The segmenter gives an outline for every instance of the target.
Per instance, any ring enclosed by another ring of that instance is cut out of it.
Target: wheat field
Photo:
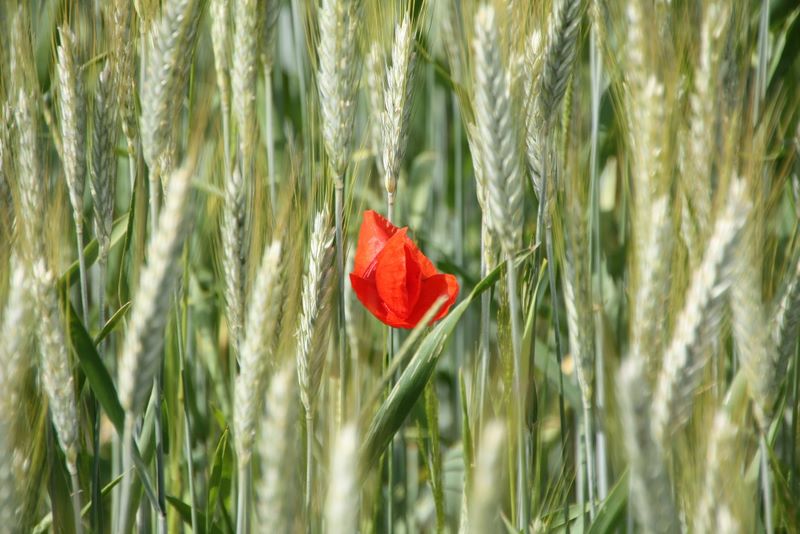
[[[9,0],[0,4],[0,533],[149,533],[751,533],[800,532],[800,6],[790,0]]]

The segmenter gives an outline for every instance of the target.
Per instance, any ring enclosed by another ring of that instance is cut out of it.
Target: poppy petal
[[[372,210],[366,210],[363,215],[363,220],[360,228],[356,254],[354,262],[354,273],[363,278],[368,278],[370,273],[367,272],[374,267],[374,261],[387,242],[399,229],[392,224],[378,213]]]
[[[409,240],[411,244],[416,261],[420,268],[423,279],[431,277],[439,273],[430,260],[416,245],[413,241]]]
[[[404,227],[388,240],[377,258],[375,269],[375,278],[378,294],[387,308],[401,319],[406,319],[414,308],[420,293],[422,277],[413,248],[413,244],[406,234],[406,230]]]
[[[386,323],[387,314],[388,310],[379,297],[376,285],[374,279],[364,279],[354,273],[350,273],[350,279],[353,290],[360,302],[377,318],[382,322]]]
[[[412,313],[408,318],[408,321],[412,326],[417,324],[439,297],[444,296],[448,298],[431,322],[437,321],[446,315],[455,301],[459,291],[459,286],[455,276],[448,274],[437,274],[422,281],[422,286],[419,299]]]

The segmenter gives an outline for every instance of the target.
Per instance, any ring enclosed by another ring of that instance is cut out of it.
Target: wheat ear
[[[156,169],[161,158],[167,150],[174,124],[182,104],[185,89],[201,12],[199,0],[168,0],[165,4],[163,14],[154,29],[153,43],[146,59],[144,82],[141,89],[142,145],[146,162],[151,169]]]
[[[0,391],[4,392],[0,402],[0,521],[14,532],[16,525],[16,512],[19,501],[20,480],[16,476],[13,459],[14,447],[13,431],[16,421],[16,411],[20,401],[20,390],[19,385],[28,363],[23,356],[27,350],[31,316],[33,311],[31,304],[31,285],[22,261],[13,254],[10,261],[9,291],[2,318],[2,329],[0,329]]]
[[[352,135],[356,109],[358,84],[360,73],[360,64],[357,47],[358,27],[361,15],[361,0],[323,0],[319,16],[319,25],[320,36],[318,48],[319,66],[317,77],[322,123],[322,134],[325,148],[335,179],[341,179],[345,172],[351,151]]]
[[[777,350],[777,361],[776,365],[779,376],[785,373],[797,342],[798,325],[800,325],[800,256],[796,262],[793,270],[786,274],[787,281],[783,285],[781,290],[776,297],[775,303],[773,304],[770,324],[772,335],[772,340]]]
[[[263,399],[269,365],[272,361],[279,330],[283,283],[280,263],[281,257],[281,242],[275,241],[264,250],[263,257],[252,288],[252,296],[247,312],[245,336],[241,343],[239,356],[240,370],[234,385],[234,438],[237,456],[239,490],[237,504],[237,533],[247,532],[249,515],[247,493],[250,477],[250,460],[256,432],[256,418]]]
[[[702,377],[702,371],[709,356],[709,344],[716,334],[723,314],[724,300],[732,281],[733,255],[751,205],[746,197],[745,186],[740,180],[734,180],[731,184],[726,206],[717,219],[701,264],[694,271],[686,296],[683,308],[677,318],[671,341],[665,353],[662,368],[657,380],[652,409],[652,430],[654,439],[666,449],[673,429],[687,418],[697,386]]]
[[[384,184],[387,194],[389,221],[393,220],[394,207],[399,170],[405,154],[411,113],[414,87],[414,72],[416,61],[416,55],[413,47],[414,35],[409,13],[405,13],[402,21],[395,26],[394,42],[391,55],[392,63],[386,72],[386,84],[384,90],[384,109],[381,119],[382,141],[382,156],[384,175]]]
[[[290,504],[290,496],[287,486],[291,487],[291,476],[294,464],[297,460],[296,435],[297,384],[294,367],[294,362],[289,360],[273,378],[267,396],[259,443],[259,448],[261,459],[261,480],[257,489],[257,511],[263,532],[286,532],[290,530],[291,519]]]
[[[79,262],[81,302],[84,323],[88,323],[88,299],[87,274],[83,249],[84,220],[83,215],[83,201],[85,182],[85,98],[80,68],[76,63],[77,41],[74,35],[67,26],[62,26],[59,31],[61,41],[57,51],[58,89],[60,100],[60,120],[62,144],[62,155],[66,180],[76,229],[77,251]]]
[[[76,37],[66,25],[59,28],[60,42],[57,51],[58,92],[60,99],[59,109],[65,174],[71,204],[76,225],[83,226],[83,205],[85,162],[85,99],[81,74],[75,58],[77,43]]]
[[[227,316],[232,341],[232,345],[237,353],[243,336],[244,320],[244,298],[246,267],[246,189],[241,174],[238,169],[234,169],[225,184],[225,194],[221,226],[223,253],[223,267],[225,278],[224,292]]]
[[[158,227],[151,237],[147,249],[148,262],[140,274],[139,286],[133,299],[133,308],[119,363],[118,380],[120,403],[131,421],[141,413],[152,390],[154,378],[161,366],[164,338],[163,334],[168,318],[168,312],[174,297],[173,290],[177,281],[180,267],[179,258],[189,226],[191,212],[189,208],[192,168],[188,165],[176,170],[169,179],[165,207],[158,222]]]
[[[523,185],[518,149],[518,138],[511,103],[511,78],[503,62],[500,47],[500,40],[494,9],[488,4],[480,8],[475,17],[475,33],[473,47],[475,62],[474,105],[478,138],[480,168],[487,187],[486,201],[489,213],[488,221],[501,244],[507,266],[507,289],[509,301],[512,335],[514,375],[513,395],[516,400],[517,445],[516,450],[516,487],[517,509],[516,528],[521,529],[528,525],[527,472],[527,449],[523,432],[525,417],[524,392],[522,382],[521,325],[517,286],[517,277],[513,256],[521,238],[522,222]]]
[[[633,353],[621,366],[618,375],[617,393],[622,424],[625,429],[624,436],[625,445],[630,464],[630,495],[634,502],[633,510],[644,532],[679,533],[669,480],[664,460],[662,447],[654,440],[650,423],[650,392],[645,373],[645,362],[641,355]]]
[[[304,277],[302,293],[302,309],[297,334],[297,367],[301,400],[308,418],[312,415],[321,380],[327,344],[327,336],[331,313],[331,299],[333,292],[333,263],[334,259],[333,228],[329,227],[327,211],[322,211],[315,216],[308,256],[308,266]]]
[[[232,41],[233,49],[232,54],[231,77],[232,94],[236,96],[232,101],[233,114],[236,120],[241,161],[240,170],[246,177],[250,175],[255,146],[256,126],[255,106],[258,52],[258,36],[259,8],[257,0],[235,0],[233,7],[234,32]]]
[[[486,182],[486,202],[489,212],[489,221],[505,253],[515,251],[521,237],[522,221],[523,187],[518,150],[518,142],[512,108],[510,78],[502,60],[499,35],[494,11],[491,7],[483,6],[475,17],[475,38],[473,46],[475,59],[474,106],[475,110],[480,168],[479,176]]]
[[[251,300],[248,307],[245,330],[240,353],[240,371],[235,384],[234,423],[236,449],[240,466],[248,464],[251,455],[257,414],[265,389],[267,372],[272,359],[274,341],[277,336],[282,300],[281,243],[276,241],[266,248],[251,291]]]
[[[116,159],[114,151],[116,146],[116,113],[113,103],[113,84],[111,63],[107,63],[98,77],[94,101],[90,175],[90,186],[94,209],[94,229],[99,245],[99,256],[102,260],[108,255],[113,219],[116,177]]]
[[[37,121],[35,98],[33,94],[23,90],[19,91],[15,113],[17,129],[18,166],[20,208],[17,213],[20,220],[16,222],[21,231],[21,243],[29,248],[26,252],[29,258],[37,259],[43,255],[44,251],[42,214],[44,210],[44,186],[39,166],[36,119]]]
[[[226,166],[231,162],[228,161],[229,155],[229,112],[231,103],[230,54],[230,0],[211,0],[209,10],[211,21],[211,36],[217,86],[220,93],[220,105],[223,122],[226,162]]]
[[[38,337],[41,355],[40,374],[44,390],[48,398],[51,417],[59,443],[65,455],[67,469],[71,476],[73,512],[75,516],[75,529],[78,534],[82,532],[80,487],[78,476],[79,420],[72,373],[64,328],[58,304],[55,278],[45,265],[44,259],[40,258],[33,263],[33,291],[38,323]]]
[[[357,478],[358,446],[359,446],[357,430],[355,424],[349,424],[340,431],[330,457],[330,467],[331,471],[326,502],[325,518],[328,531],[332,534],[350,534],[358,532],[359,497],[360,487]]]
[[[334,228],[329,226],[327,211],[322,211],[315,216],[308,256],[308,266],[303,280],[302,299],[302,310],[296,335],[297,341],[296,361],[301,401],[305,411],[307,435],[306,462],[306,508],[309,513],[313,485],[312,473],[314,427],[314,409],[320,386],[325,360],[332,307],[332,299],[335,279],[334,274]]]

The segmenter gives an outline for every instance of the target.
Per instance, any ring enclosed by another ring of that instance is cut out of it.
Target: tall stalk
[[[265,109],[266,146],[268,182],[271,208],[274,218],[276,211],[276,196],[274,154],[273,105],[272,73],[270,68],[264,67],[265,89],[265,99],[264,103]]]
[[[592,268],[596,282],[596,292],[593,299],[595,340],[594,345],[596,367],[595,371],[596,399],[597,410],[602,413],[605,407],[604,355],[603,292],[602,259],[601,255],[599,193],[600,188],[598,162],[600,100],[603,76],[596,26],[593,24],[590,43],[591,81],[591,109],[590,180],[591,224],[592,232],[590,236],[591,244]],[[596,431],[597,451],[598,499],[604,500],[608,492],[608,481],[606,445],[605,433],[601,424]]]
[[[514,378],[514,395],[517,400],[516,415],[517,453],[516,457],[517,477],[516,495],[517,499],[517,528],[525,532],[530,522],[528,491],[528,469],[526,455],[527,447],[525,433],[525,397],[522,382],[523,371],[522,366],[520,312],[519,299],[517,287],[517,274],[513,256],[507,251],[506,255],[507,277],[507,286],[512,335]]]
[[[344,198],[344,175],[335,177],[334,187],[335,201],[334,213],[335,225],[335,245],[337,280],[337,297],[338,301],[337,312],[337,324],[338,360],[340,377],[339,386],[339,405],[343,410],[346,396],[346,372],[347,368],[346,331],[345,276],[345,262],[343,224]]]

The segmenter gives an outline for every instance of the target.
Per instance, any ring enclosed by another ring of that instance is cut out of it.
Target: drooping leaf
[[[605,534],[617,531],[624,521],[624,513],[628,499],[629,489],[629,473],[626,469],[603,502],[599,506],[595,519],[588,530],[588,534]]]
[[[208,483],[208,491],[206,517],[206,529],[210,531],[214,518],[216,510],[220,507],[224,509],[224,503],[230,494],[233,471],[233,457],[229,441],[230,437],[230,431],[226,428],[221,435],[216,448],[212,462],[211,472]]]
[[[94,341],[95,345],[99,345],[117,326],[130,308],[132,303],[128,301],[119,308],[106,323],[96,337]]]

